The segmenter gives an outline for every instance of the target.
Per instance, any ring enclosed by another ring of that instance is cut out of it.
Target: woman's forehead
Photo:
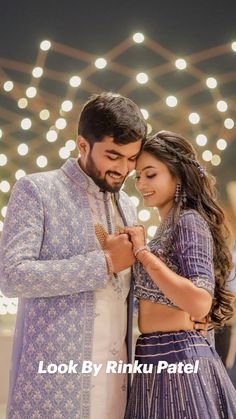
[[[139,156],[137,160],[136,169],[137,170],[143,170],[147,167],[148,168],[150,167],[159,168],[163,166],[165,166],[161,161],[154,156],[149,153],[144,151]]]

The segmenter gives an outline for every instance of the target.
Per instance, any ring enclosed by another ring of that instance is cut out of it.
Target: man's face
[[[82,137],[78,138],[78,143],[81,154],[80,163],[82,168],[102,190],[112,192],[118,192],[122,186],[128,174],[135,169],[136,159],[141,147],[141,140],[137,138],[137,141],[123,145],[114,143],[113,138],[106,135],[101,142],[96,142],[91,149],[88,142]]]

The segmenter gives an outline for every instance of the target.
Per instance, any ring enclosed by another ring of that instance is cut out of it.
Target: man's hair
[[[92,147],[95,142],[101,142],[105,136],[113,137],[114,142],[120,144],[125,144],[145,138],[147,130],[146,123],[138,106],[128,98],[120,95],[109,92],[103,92],[103,93],[92,96],[83,108],[80,117],[78,127],[78,134],[84,137]]]

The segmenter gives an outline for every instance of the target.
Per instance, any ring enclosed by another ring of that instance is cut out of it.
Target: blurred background
[[[216,0],[192,2],[185,0],[171,1],[109,0],[79,2],[72,0],[58,2],[54,0],[32,2],[27,0],[2,1],[0,5],[1,19],[0,36],[0,236],[2,231],[9,197],[14,183],[25,174],[59,168],[67,158],[77,156],[75,140],[79,114],[82,106],[91,94],[109,90],[130,97],[139,105],[148,124],[148,134],[163,129],[172,130],[187,136],[196,148],[201,162],[216,178],[219,192],[219,202],[223,206],[234,240],[236,236],[236,51],[235,1],[224,2]],[[0,381],[0,406],[5,404],[8,384],[7,379],[10,360],[11,345],[18,299],[7,299],[0,292],[0,374],[4,377]],[[156,212],[144,208],[134,187],[134,180],[132,174],[127,180],[124,188],[131,197],[137,208],[140,222],[146,225],[149,240],[154,234],[159,220]],[[233,375],[236,340],[231,348],[229,366]]]

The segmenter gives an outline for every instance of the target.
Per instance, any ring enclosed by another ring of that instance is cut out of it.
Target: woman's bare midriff
[[[190,330],[194,330],[193,323],[190,319],[190,314],[179,309],[167,306],[167,305],[155,303],[148,300],[139,299],[139,329],[141,333],[148,333],[160,331],[167,331]]]

